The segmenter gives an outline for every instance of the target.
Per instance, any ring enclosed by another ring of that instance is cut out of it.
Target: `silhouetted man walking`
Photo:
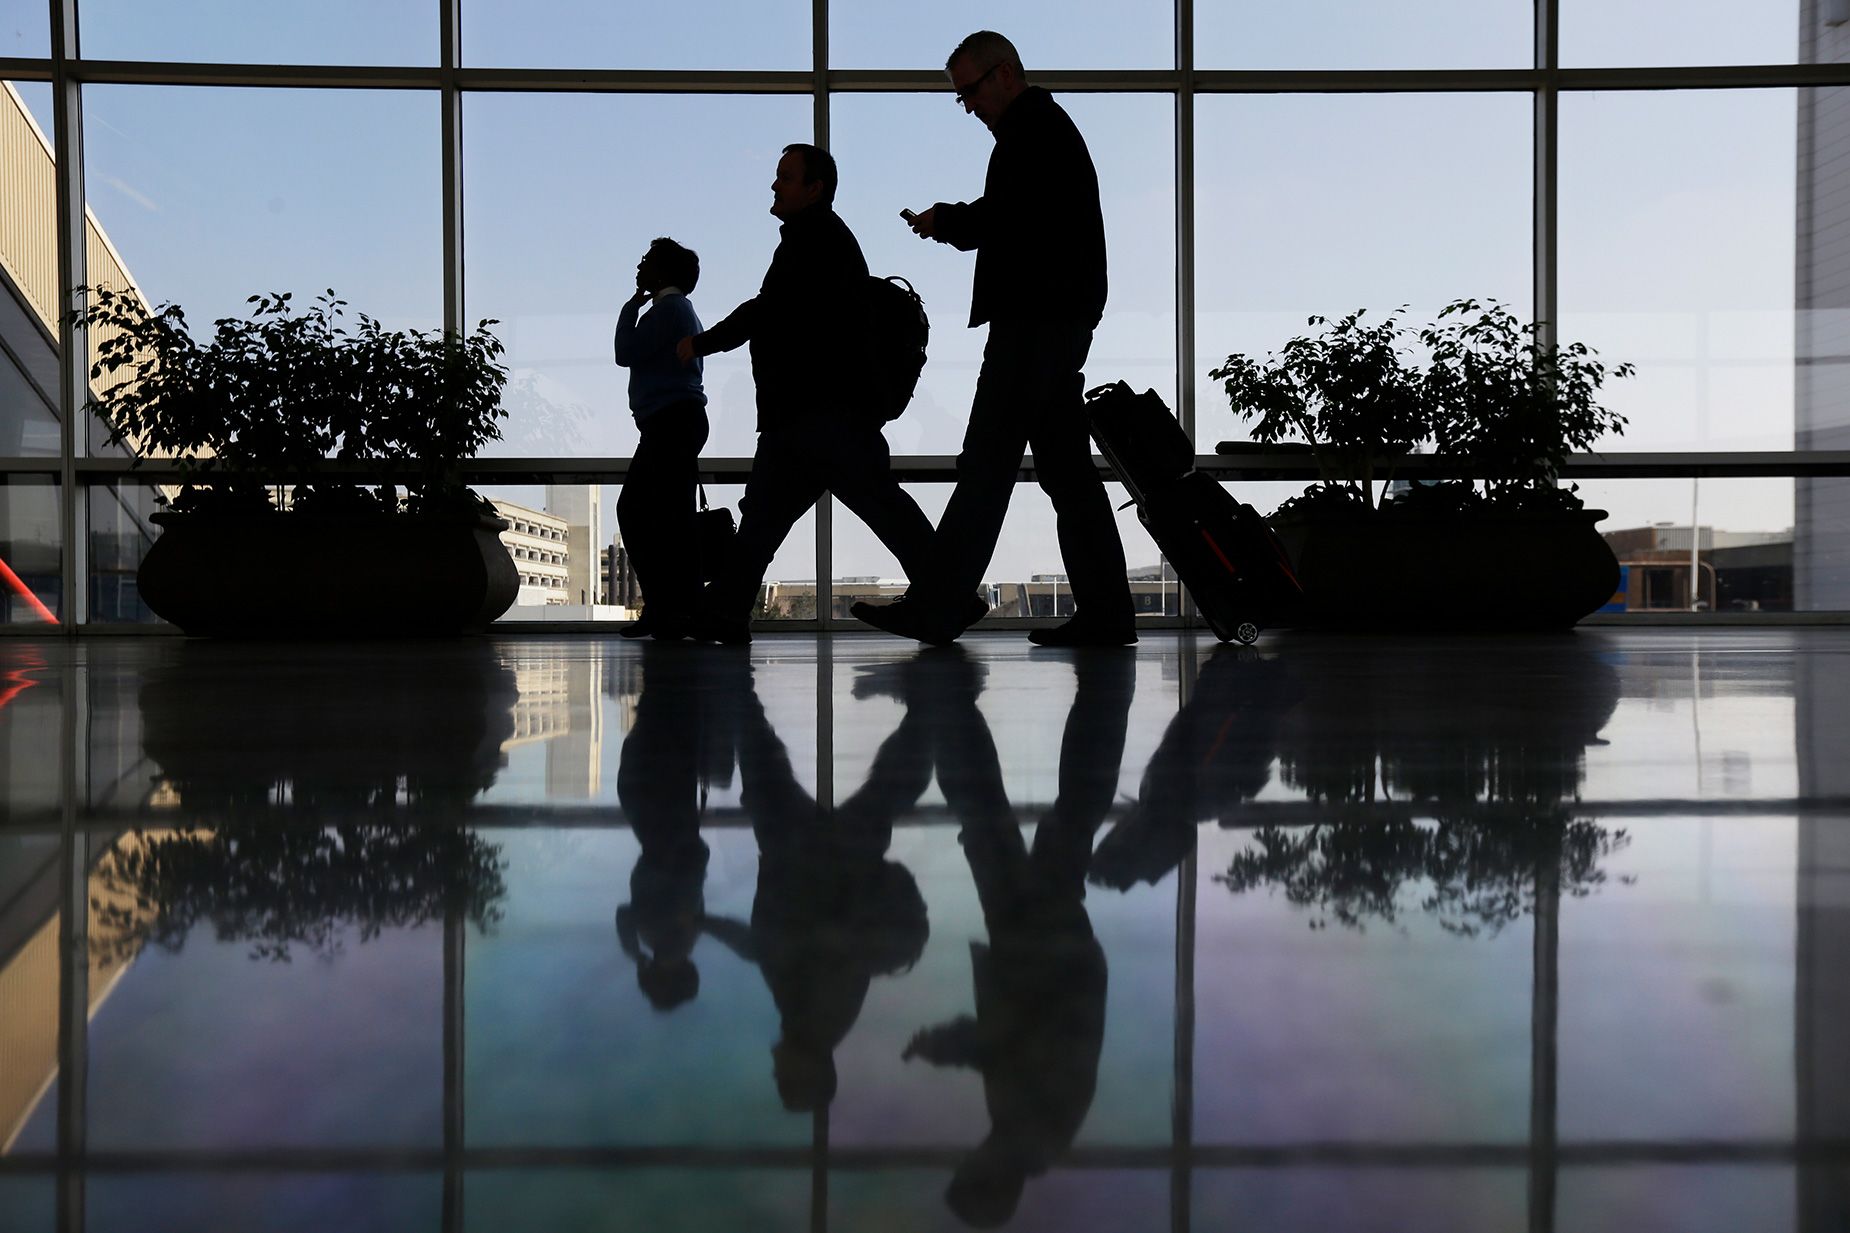
[[[795,522],[828,490],[870,527],[912,577],[924,567],[933,536],[930,521],[892,476],[888,449],[876,416],[866,408],[867,376],[858,348],[842,346],[841,337],[854,334],[869,270],[857,240],[832,207],[839,175],[832,155],[813,145],[791,144],[778,162],[770,212],[782,221],[780,240],[758,294],[707,331],[681,340],[677,350],[683,362],[749,343],[757,399],[759,440],[741,507],[741,524],[730,555],[709,586],[693,631],[702,640],[749,643],[748,613],[768,565]]]
[[[1093,461],[1083,406],[1083,366],[1107,297],[1106,251],[1097,176],[1083,138],[1063,108],[1045,90],[1028,85],[1016,48],[994,31],[978,31],[961,42],[945,66],[958,101],[995,134],[982,197],[973,202],[938,203],[911,219],[915,233],[976,254],[970,327],[989,325],[989,334],[958,467],[958,481],[936,533],[929,570],[915,574],[907,596],[891,605],[856,604],[854,615],[890,632],[932,643],[949,643],[984,613],[972,598],[993,555],[1024,452],[1031,448],[1040,484],[1054,505],[1060,547],[1075,598],[1076,615],[1063,626],[1029,634],[1041,646],[1116,645],[1137,641],[1124,558],[1109,500]]]

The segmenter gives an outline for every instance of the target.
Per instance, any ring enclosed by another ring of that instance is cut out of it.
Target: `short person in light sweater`
[[[700,589],[695,556],[695,495],[699,455],[709,432],[700,358],[685,364],[676,354],[676,341],[703,329],[688,296],[700,276],[697,254],[668,238],[656,238],[637,266],[637,291],[621,308],[614,339],[615,363],[630,370],[628,397],[640,436],[616,509],[620,531],[643,593],[645,609],[640,619],[620,631],[625,637],[685,638]]]

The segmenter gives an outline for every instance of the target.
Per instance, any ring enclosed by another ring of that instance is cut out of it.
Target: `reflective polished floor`
[[[1048,652],[1001,633],[931,652],[870,636],[773,636],[738,650],[568,637],[345,646],[216,644],[155,637],[0,643],[0,1229],[13,1230],[1371,1230],[1843,1230],[1850,1222],[1850,629],[1584,630],[1557,638],[1409,639],[1268,635],[1253,649],[1161,633],[1126,651]]]

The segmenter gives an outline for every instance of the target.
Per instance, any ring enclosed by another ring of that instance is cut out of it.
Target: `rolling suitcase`
[[[1122,380],[1087,392],[1087,416],[1094,440],[1138,508],[1139,517],[1190,592],[1208,625],[1220,640],[1252,643],[1264,627],[1291,621],[1303,594],[1285,549],[1264,519],[1250,506],[1237,501],[1213,477],[1194,469],[1194,449],[1176,419],[1153,390],[1136,395]]]

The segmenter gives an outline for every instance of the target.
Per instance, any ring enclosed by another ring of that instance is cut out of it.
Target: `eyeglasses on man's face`
[[[992,65],[973,81],[964,86],[954,89],[953,98],[961,106],[968,107],[970,103],[970,98],[983,84],[990,77],[1001,67],[1001,62]]]

